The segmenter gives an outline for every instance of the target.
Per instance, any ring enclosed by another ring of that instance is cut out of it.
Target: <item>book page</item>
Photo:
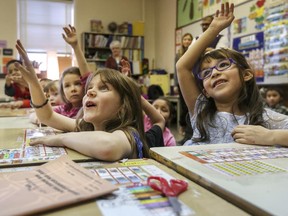
[[[67,156],[63,156],[55,160],[47,163],[29,171],[10,173],[4,173],[0,174],[0,207],[2,215],[20,215],[33,214],[70,204],[75,203],[97,197],[106,194],[108,194],[117,189],[117,187],[97,176],[74,162]]]

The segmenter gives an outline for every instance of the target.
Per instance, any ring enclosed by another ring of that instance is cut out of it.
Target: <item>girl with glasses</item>
[[[234,4],[225,3],[221,5],[221,9],[216,11],[215,17],[209,27],[197,41],[193,43],[186,53],[181,57],[176,66],[177,70],[178,79],[185,101],[189,110],[191,124],[194,132],[191,140],[187,141],[185,145],[209,144],[238,142],[237,137],[233,131],[234,128],[239,125],[253,125],[261,126],[268,129],[288,129],[288,117],[264,108],[263,100],[260,94],[254,78],[254,73],[245,58],[242,54],[234,50],[223,48],[205,50],[209,45],[221,31],[230,25],[234,19]]]

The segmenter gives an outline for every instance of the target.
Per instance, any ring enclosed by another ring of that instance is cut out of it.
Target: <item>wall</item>
[[[155,39],[156,47],[155,53],[156,58],[155,65],[156,68],[166,69],[165,70],[170,73],[174,73],[175,63],[175,39],[176,17],[176,1],[166,0],[157,0],[155,5],[156,15],[155,24],[156,22]]]
[[[246,3],[240,5],[236,5],[234,12],[235,18],[235,20],[245,17],[248,17],[250,12],[250,8],[258,1],[255,0],[253,0]],[[200,19],[190,25],[188,25],[182,28],[182,35],[186,33],[187,32],[189,32],[195,37],[201,34],[202,33],[202,29],[200,25],[201,23],[201,19]],[[256,23],[255,22],[255,21],[248,18],[247,19],[247,31],[240,34],[234,35],[233,33],[233,29],[232,24],[230,28],[231,33],[231,46],[233,41],[232,40],[235,37],[239,37],[248,34],[254,33],[260,31],[255,28]],[[220,33],[227,37],[228,33],[227,29]]]
[[[174,55],[175,39],[176,17],[176,0],[105,0],[74,0],[74,8],[75,18],[74,23],[79,33],[86,31],[90,31],[90,19],[101,19],[105,30],[110,22],[114,21],[119,24],[125,21],[133,22],[134,21],[141,20],[145,22],[145,57],[150,60],[150,68],[160,68],[172,73],[174,72]],[[18,56],[15,47],[15,42],[17,38],[17,0],[0,0],[0,40],[7,40],[8,46],[14,49],[14,57]]]
[[[17,38],[17,4],[16,6],[17,0],[1,0],[0,3],[0,30],[1,28],[0,35],[0,40],[6,40],[7,42],[7,48],[14,48]],[[14,49],[14,57],[16,57],[17,53],[16,54],[16,49]]]
[[[174,72],[174,54],[176,18],[176,0],[120,0],[74,0],[75,8],[75,25],[78,32],[90,31],[90,19],[101,19],[105,32],[109,32],[106,27],[110,22],[115,21],[118,25],[126,21],[131,22],[139,20],[145,22],[145,57],[149,59],[150,63],[150,68],[159,68],[164,69],[169,72]]]

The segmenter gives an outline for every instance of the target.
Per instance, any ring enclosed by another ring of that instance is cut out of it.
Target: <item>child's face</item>
[[[269,106],[269,107],[273,107],[279,103],[282,99],[281,96],[278,91],[274,90],[268,90],[266,94],[266,101]]]
[[[170,110],[169,106],[166,101],[161,99],[158,99],[154,101],[152,105],[156,108],[159,113],[160,111],[160,113],[164,118],[166,123],[167,122],[170,120]]]
[[[207,97],[211,97],[214,99],[216,103],[219,102],[233,102],[237,99],[241,89],[242,85],[239,75],[239,70],[236,66],[236,65],[232,63],[230,67],[222,71],[218,71],[215,67],[212,71],[211,76],[203,80],[203,85],[207,95]],[[201,66],[201,70],[206,69],[213,67],[223,60],[212,59],[210,62],[204,62]]]
[[[119,94],[111,84],[102,82],[100,75],[96,75],[91,81],[88,86],[86,94],[83,99],[83,107],[84,115],[83,117],[85,121],[92,123],[97,130],[101,130],[105,127],[106,121],[116,118],[119,110],[121,106],[121,99]]]
[[[50,104],[53,106],[57,106],[63,103],[60,95],[58,92],[52,91],[49,90],[49,94],[48,92]]]
[[[22,75],[20,71],[16,68],[14,64],[10,64],[8,68],[8,74],[14,82],[16,82],[20,80],[22,80]]]
[[[63,88],[63,89],[66,99],[75,107],[81,106],[82,101],[84,93],[84,90],[81,81],[80,76],[76,74],[66,74],[64,78],[63,79],[63,84],[62,82]]]

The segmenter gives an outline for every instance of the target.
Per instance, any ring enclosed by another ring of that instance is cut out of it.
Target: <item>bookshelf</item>
[[[99,33],[91,32],[83,32],[81,36],[82,44],[82,49],[86,58],[87,62],[94,62],[98,68],[104,67],[106,59],[111,55],[111,52],[109,46],[112,41],[116,40],[120,41],[123,55],[127,57],[131,63],[132,67],[133,74],[136,75],[142,74],[142,61],[144,57],[144,36],[138,36],[118,34]]]

